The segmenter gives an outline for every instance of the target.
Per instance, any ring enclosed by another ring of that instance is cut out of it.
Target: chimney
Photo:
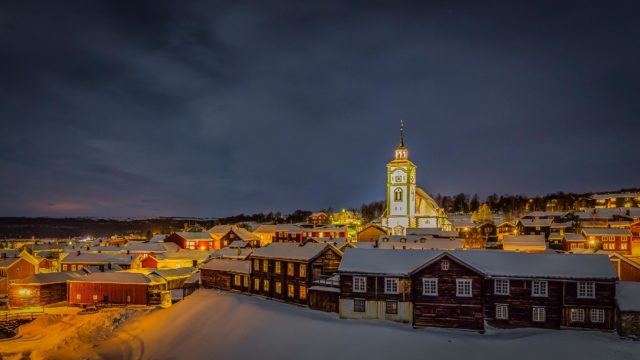
[[[112,264],[110,263],[108,263],[108,269],[111,270],[112,268]]]
[[[197,260],[192,260],[193,267],[196,268],[197,268],[198,263]]]
[[[241,249],[239,248],[236,249],[237,256],[240,256],[241,254]]]
[[[130,254],[130,250],[128,249],[126,252],[127,255]]]
[[[81,252],[79,249],[77,252],[77,256],[80,256]]]

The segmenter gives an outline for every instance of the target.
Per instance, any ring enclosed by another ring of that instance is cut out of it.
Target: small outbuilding
[[[166,290],[166,281],[159,276],[128,272],[99,272],[97,273],[92,273],[81,278],[69,280],[67,291],[69,305],[75,305],[82,306],[102,304],[133,305],[151,305],[160,304],[161,293]]]
[[[67,301],[67,280],[76,279],[81,277],[86,273],[82,272],[56,272],[54,273],[48,273],[34,274],[26,278],[13,282],[9,287],[9,291],[8,304],[11,309],[45,306],[47,305]]]
[[[640,282],[621,281],[616,285],[616,298],[618,325],[618,331],[621,335],[633,337],[640,337]]]

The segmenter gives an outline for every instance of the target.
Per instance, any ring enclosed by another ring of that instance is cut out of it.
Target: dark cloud
[[[640,114],[640,62],[638,5],[634,2],[539,2],[528,4],[509,2],[298,2],[39,2],[11,1],[0,4],[0,169],[0,215],[95,215],[118,216],[182,215],[218,216],[232,213],[352,206],[384,197],[385,166],[397,142],[398,119],[406,119],[406,141],[418,170],[418,183],[433,193],[543,193],[557,191],[592,191],[638,186],[640,171],[634,164],[639,152]]]

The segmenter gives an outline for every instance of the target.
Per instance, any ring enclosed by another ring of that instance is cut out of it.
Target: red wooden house
[[[123,272],[101,272],[90,274],[80,278],[67,281],[68,305],[84,306],[102,303],[129,305],[144,305],[159,304],[160,294],[163,290],[166,290],[166,283],[160,276],[147,276],[141,273]]]
[[[15,257],[6,257],[6,253],[0,253],[0,294],[7,294],[9,285],[15,281],[29,277],[36,272],[35,265],[16,254]]]
[[[631,246],[632,234],[629,229],[621,228],[583,228],[582,233],[587,240],[587,244],[589,248],[606,250],[618,252],[622,254],[631,254]]]
[[[209,250],[220,249],[220,241],[216,239],[208,232],[176,232],[165,238],[164,242],[171,242],[176,244],[183,249],[200,250]]]

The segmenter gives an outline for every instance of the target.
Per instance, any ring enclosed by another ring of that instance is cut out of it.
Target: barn
[[[55,303],[67,301],[67,281],[73,279],[79,278],[85,274],[84,272],[56,272],[54,273],[48,273],[34,274],[27,278],[16,281],[9,286],[9,291],[8,304],[11,309],[44,306]]]
[[[137,305],[152,305],[160,303],[160,293],[166,290],[166,281],[160,277],[151,275],[148,276],[140,273],[124,272],[103,272],[101,273],[93,273],[81,278],[69,280],[67,289],[69,305],[84,306],[102,304]]]

